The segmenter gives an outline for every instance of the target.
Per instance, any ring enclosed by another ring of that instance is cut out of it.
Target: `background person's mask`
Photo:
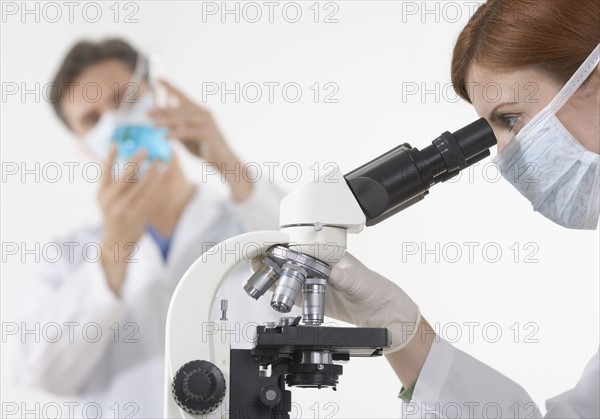
[[[92,153],[95,158],[101,162],[104,162],[108,156],[108,154],[112,141],[112,136],[116,129],[116,110],[110,110],[102,113],[100,118],[89,132],[82,138],[83,145]]]
[[[502,176],[507,180],[525,197],[532,203],[533,209],[555,223],[567,228],[576,229],[596,229],[600,213],[600,156],[586,149],[574,138],[555,115],[596,68],[600,60],[600,44],[592,53],[547,107],[525,126],[507,146],[497,154],[493,160],[499,165]]]

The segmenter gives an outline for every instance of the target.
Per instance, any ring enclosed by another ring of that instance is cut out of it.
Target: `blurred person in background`
[[[278,228],[280,191],[266,181],[251,182],[242,171],[244,166],[224,138],[211,114],[169,83],[162,81],[162,85],[177,104],[167,108],[153,108],[148,113],[156,127],[167,128],[169,137],[184,144],[193,154],[221,172],[231,192],[229,200],[224,200],[207,189],[186,179],[176,153],[166,162],[147,164],[148,150],[141,149],[130,157],[130,163],[118,165],[117,146],[107,147],[104,158],[95,154],[103,169],[98,187],[97,200],[103,219],[96,225],[80,229],[57,240],[63,248],[63,255],[69,255],[68,243],[97,243],[101,250],[98,262],[86,261],[82,252],[72,252],[74,259],[63,257],[56,263],[41,262],[33,268],[26,284],[20,319],[28,330],[52,322],[61,326],[64,335],[58,341],[26,339],[15,348],[14,377],[19,384],[43,389],[52,393],[96,403],[101,407],[103,417],[162,417],[165,325],[170,298],[179,280],[190,265],[213,244],[246,231]],[[123,40],[111,39],[100,42],[80,41],[68,52],[54,79],[58,99],[53,104],[56,114],[78,140],[78,144],[94,154],[94,141],[109,142],[115,127],[106,121],[121,105],[142,55]],[[249,319],[258,320],[262,313],[270,318],[275,312],[245,297],[233,305]],[[100,100],[86,100],[83,90],[88,84],[96,84],[102,93]],[[137,102],[149,88],[145,76],[134,93]],[[230,280],[242,294],[241,281],[233,276]],[[119,166],[123,173],[113,176]],[[72,86],[69,96],[64,86]]]

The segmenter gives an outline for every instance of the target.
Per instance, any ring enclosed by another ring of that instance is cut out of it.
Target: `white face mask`
[[[101,162],[105,161],[108,155],[112,141],[112,137],[115,132],[117,126],[116,117],[116,110],[110,110],[102,113],[101,117],[91,130],[83,137],[83,145],[88,148],[95,158]]]
[[[494,161],[499,165],[503,177],[507,180],[525,197],[532,203],[533,209],[555,223],[567,228],[592,230],[597,227],[600,213],[600,156],[586,149],[574,138],[555,115],[596,68],[600,60],[600,45],[597,47],[548,106],[526,125],[508,145],[495,156]]]

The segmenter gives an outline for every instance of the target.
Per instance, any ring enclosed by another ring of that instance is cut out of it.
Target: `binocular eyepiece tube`
[[[345,175],[348,185],[366,217],[366,226],[374,225],[422,200],[433,185],[446,181],[457,175],[464,169],[490,155],[489,149],[496,144],[496,138],[490,124],[483,117],[453,133],[444,132],[429,145],[421,150],[412,147],[407,142],[391,150]]]

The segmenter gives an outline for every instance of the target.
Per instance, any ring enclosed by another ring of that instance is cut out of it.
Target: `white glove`
[[[325,294],[325,315],[360,327],[387,328],[391,334],[391,346],[383,352],[388,355],[403,349],[416,334],[421,320],[421,315],[418,307],[400,287],[379,274],[369,269],[347,251],[339,262],[332,267]],[[251,261],[252,273],[258,269],[262,256]],[[301,298],[296,298],[295,306],[301,307]],[[276,287],[273,285],[271,291]]]
[[[332,267],[325,294],[325,314],[330,317],[362,327],[387,328],[391,333],[392,344],[384,353],[389,354],[402,350],[416,334],[421,318],[419,308],[399,286],[377,273],[369,269],[347,251],[340,261]]]

